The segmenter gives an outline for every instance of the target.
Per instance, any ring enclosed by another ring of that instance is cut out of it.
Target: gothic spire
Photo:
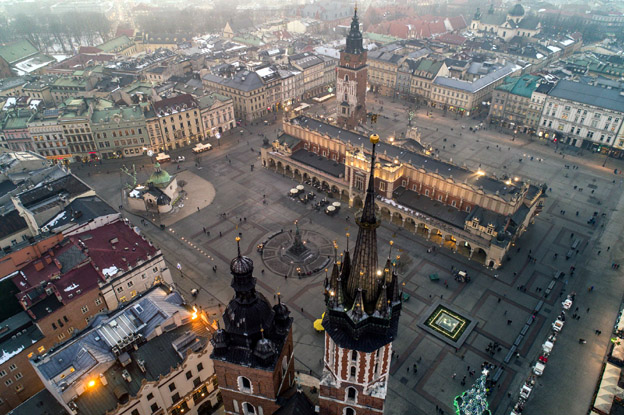
[[[387,285],[384,283],[380,292],[375,309],[382,317],[386,317],[388,313],[388,306],[387,289]]]
[[[378,263],[376,229],[380,224],[375,215],[374,167],[375,163],[375,151],[376,145],[379,141],[379,136],[374,134],[369,137],[372,144],[373,144],[371,158],[370,174],[365,201],[361,216],[356,221],[359,229],[349,276],[347,283],[347,296],[353,300],[359,287],[363,290],[363,296],[365,309],[371,314],[374,310],[375,304],[377,300],[379,287],[379,277],[377,274],[377,267]]]
[[[356,55],[356,54],[360,54],[364,51],[363,46],[363,41],[362,34],[360,30],[360,26],[357,14],[357,5],[354,11],[354,15],[351,22],[350,31],[347,37],[346,42],[345,52]]]

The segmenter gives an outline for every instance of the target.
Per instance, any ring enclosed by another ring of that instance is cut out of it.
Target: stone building
[[[211,330],[202,311],[188,307],[178,293],[162,286],[156,286],[142,296],[135,299],[122,310],[112,313],[99,315],[88,328],[54,350],[32,360],[35,370],[44,386],[68,413],[78,413],[82,415],[178,414],[195,415],[209,411],[218,406],[219,398],[210,353],[212,348],[209,341]]]
[[[368,76],[367,61],[367,52],[363,46],[363,41],[357,14],[357,7],[352,20],[350,31],[347,37],[345,48],[340,51],[340,61],[337,67],[336,84],[337,122],[341,125],[345,126],[350,129],[353,129],[361,123],[366,122],[366,97]]]
[[[480,170],[473,171],[424,153],[380,142],[378,158],[381,165],[376,171],[375,186],[379,196],[377,203],[381,217],[439,244],[493,268],[498,268],[515,240],[525,231],[541,208],[542,189],[517,177],[494,178]],[[368,179],[366,150],[361,149],[366,137],[320,120],[299,116],[283,124],[283,135],[269,147],[262,149],[262,160],[265,167],[281,172],[297,181],[311,180],[322,185],[344,201],[355,207],[363,206],[364,191]]]
[[[624,135],[623,131],[624,117],[624,88],[605,88],[598,85],[592,85],[587,83],[562,80],[549,91],[544,104],[538,130],[538,135],[543,138],[560,143],[597,151],[610,152],[614,148],[618,155],[623,155],[624,145]]]
[[[92,112],[90,122],[92,133],[102,158],[107,159],[139,156],[144,154],[147,149],[151,148],[149,137],[144,115],[142,110],[138,105],[130,107],[115,107],[98,110]]]

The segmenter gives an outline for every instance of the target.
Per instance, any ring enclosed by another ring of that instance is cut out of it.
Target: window
[[[174,382],[170,383],[168,386],[170,391],[174,391],[176,388],[176,386]]]
[[[159,407],[157,403],[153,403],[150,407],[150,408],[152,412],[153,413],[157,412],[159,409]]]
[[[172,396],[172,402],[175,403],[181,400],[179,392],[177,392],[173,395]]]
[[[138,409],[134,409],[133,411],[132,409],[131,415],[140,415],[139,411]]]
[[[344,409],[344,415],[356,415],[355,411],[351,408],[350,409],[349,407]]]
[[[5,381],[5,385],[8,386],[12,385],[13,381],[12,379],[8,379]]]
[[[357,351],[355,350],[353,350],[351,354],[351,361],[357,361]]]
[[[57,327],[55,323],[52,323],[52,327],[55,331],[57,328]]]
[[[5,370],[1,370],[3,371],[0,371],[0,378],[6,376],[7,372]]]
[[[348,387],[347,390],[347,400],[351,401],[355,401],[356,400],[357,392],[355,388],[353,387]]]
[[[133,286],[134,282],[133,284],[133,281],[128,281],[127,285],[129,288]]]
[[[429,191],[427,188],[425,191],[425,196],[429,196]]]
[[[191,371],[187,371],[185,375],[187,380],[191,378],[192,377],[192,373]]]
[[[13,371],[17,369],[17,366],[15,364],[11,364],[9,367],[10,370]]]
[[[119,293],[123,292],[124,288],[122,286],[118,286],[116,290],[117,290],[118,294]]]
[[[100,299],[99,297],[95,299],[95,305],[99,305],[103,303],[102,302],[101,297]]]
[[[252,393],[253,392],[250,380],[248,378],[240,376],[238,379],[238,386],[240,391],[248,393]]]
[[[86,306],[81,307],[81,312],[84,314],[88,312],[88,306],[84,305]]]
[[[199,387],[201,385],[201,381],[200,377],[195,377],[197,378],[193,379],[193,383],[194,387],[195,388]]]
[[[59,341],[64,339],[65,337],[65,333],[61,333],[57,336]]]
[[[254,406],[252,404],[245,402],[247,403],[243,403],[242,408],[243,406],[243,414],[246,415],[255,415],[256,413]]]
[[[350,371],[350,375],[351,377],[355,377],[356,375],[356,370],[355,366],[351,366]]]
[[[200,372],[203,370],[203,363],[199,363],[197,366],[197,371]]]
[[[152,400],[154,397],[155,396],[151,393],[150,392],[147,396],[147,397],[148,400]]]

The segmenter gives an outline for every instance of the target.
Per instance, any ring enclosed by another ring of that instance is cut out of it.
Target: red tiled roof
[[[454,31],[463,29],[467,27],[467,24],[463,16],[459,15],[461,16],[457,16],[448,18],[449,22],[450,22],[453,29]]]
[[[161,110],[166,112],[170,112],[169,109],[175,109],[176,106],[182,107],[185,103],[188,109],[197,106],[195,99],[189,94],[182,94],[177,96],[169,98],[164,99],[160,101],[154,102],[154,109],[157,114]]]
[[[93,289],[98,287],[98,283],[101,278],[100,274],[95,269],[92,263],[87,263],[81,267],[75,268],[62,276],[60,279],[51,281],[62,298],[62,302],[66,304],[72,301],[79,296]]]
[[[443,43],[454,45],[461,45],[465,43],[466,42],[466,38],[462,36],[454,34],[449,33],[445,33],[435,39]]]
[[[103,273],[105,269],[110,269],[113,267],[124,271],[131,267],[135,267],[138,262],[143,261],[156,254],[157,249],[151,245],[122,221],[118,221],[89,231],[72,236],[71,239],[80,240],[85,244],[88,249],[88,254],[94,265],[98,268],[100,273]],[[118,241],[112,243],[115,239]]]
[[[103,52],[102,50],[96,47],[92,46],[81,46],[79,49],[79,54],[87,54],[92,53],[90,54],[95,54]]]

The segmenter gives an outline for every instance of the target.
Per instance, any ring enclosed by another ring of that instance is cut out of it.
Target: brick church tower
[[[292,321],[289,310],[278,297],[278,303],[272,307],[264,295],[255,291],[256,280],[253,276],[253,263],[251,259],[240,254],[240,238],[237,238],[238,248],[238,256],[231,261],[230,268],[233,277],[231,285],[235,292],[234,298],[230,301],[223,315],[224,326],[215,332],[211,341],[213,348],[212,357],[226,414],[261,415],[273,414],[293,399],[300,405],[310,405],[307,399],[301,400],[301,395],[295,391],[295,380],[293,354]]]
[[[352,259],[348,249],[344,254],[342,263],[335,261],[330,279],[326,283],[326,313],[322,323],[325,330],[324,370],[320,385],[320,415],[383,415],[392,351],[392,342],[397,334],[399,318],[402,305],[398,279],[390,255],[382,269],[378,267],[376,230],[380,223],[375,214],[374,172],[375,162],[375,147],[380,137],[373,134],[370,139],[373,144],[370,173],[364,207],[356,222],[359,228]]]
[[[345,47],[340,53],[340,61],[337,67],[336,84],[337,120],[338,124],[350,129],[354,129],[360,123],[366,121],[366,117],[367,59],[367,52],[363,47],[363,43],[362,34],[359,28],[359,24],[356,7],[351,24],[350,31],[347,37]]]

